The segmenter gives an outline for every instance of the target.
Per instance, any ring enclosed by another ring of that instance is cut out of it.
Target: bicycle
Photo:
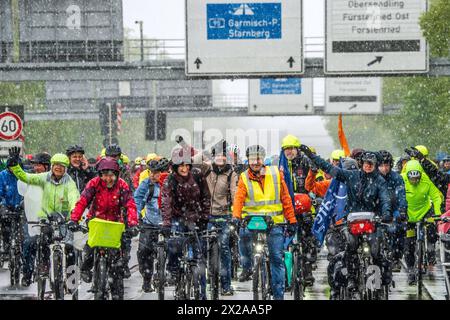
[[[73,268],[69,267],[66,272],[71,274],[70,275],[67,280],[68,286],[72,288],[72,300],[79,300],[79,288],[81,284],[80,272],[83,261],[82,255],[83,249],[86,244],[88,238],[87,237],[88,229],[84,226],[79,225],[76,231],[74,229],[74,239],[73,243],[75,259],[75,264]],[[76,235],[78,230],[81,233],[81,236]]]
[[[22,221],[20,213],[21,212],[10,210],[7,208],[3,207],[0,212],[1,217],[2,221],[2,225],[6,223],[9,225],[9,250],[4,252],[8,254],[7,258],[9,262],[10,278],[10,285],[13,286],[20,284],[20,278],[22,263],[22,254],[23,232],[21,221]]]
[[[417,298],[420,299],[422,298],[423,290],[423,276],[427,271],[427,264],[428,266],[427,255],[424,253],[427,252],[427,238],[426,229],[427,225],[434,224],[435,221],[439,221],[448,222],[448,218],[442,218],[439,216],[432,216],[433,222],[422,220],[415,223],[415,229],[411,229],[407,230],[407,237],[416,237],[415,254],[415,262],[414,266],[415,276],[417,283]]]
[[[223,229],[212,226],[211,230],[206,230],[202,236],[201,234],[201,239],[206,239],[207,257],[207,273],[210,285],[211,297],[212,300],[219,300],[220,274],[220,248],[218,240],[218,233]]]
[[[240,264],[239,240],[239,236],[238,231],[234,225],[230,225],[230,240],[231,262],[231,278],[234,280],[238,280],[238,271]]]
[[[35,277],[35,281],[37,282],[38,298],[40,300],[44,300],[45,298],[47,279],[50,281],[50,285],[54,294],[55,300],[64,300],[64,271],[65,267],[64,258],[64,240],[67,233],[65,217],[62,213],[56,212],[55,213],[47,214],[47,219],[42,219],[38,222],[29,222],[29,224],[36,224],[41,230],[37,243],[37,253]],[[44,261],[44,254],[43,252],[44,246],[49,246],[50,254],[49,261]],[[48,268],[50,263],[52,268]]]

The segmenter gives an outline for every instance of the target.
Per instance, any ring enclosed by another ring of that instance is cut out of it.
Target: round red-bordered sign
[[[21,118],[16,114],[12,112],[5,112],[0,114],[0,139],[7,140],[15,140],[20,137],[23,127]]]

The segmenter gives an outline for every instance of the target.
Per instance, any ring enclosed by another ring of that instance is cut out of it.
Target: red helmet
[[[114,171],[118,173],[120,172],[120,168],[118,163],[117,160],[114,159],[110,157],[104,157],[106,158],[102,158],[97,164],[97,171],[99,172],[109,170]]]
[[[295,213],[297,214],[301,214],[311,212],[312,203],[310,197],[306,194],[296,194],[294,197],[295,209]]]

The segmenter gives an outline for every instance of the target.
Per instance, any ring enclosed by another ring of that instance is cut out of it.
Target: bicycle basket
[[[125,229],[125,225],[122,223],[109,221],[97,218],[93,218],[89,223],[88,242],[89,247],[96,247],[113,248],[117,249],[121,247],[121,242],[122,234]]]
[[[265,217],[258,216],[257,217],[253,217],[249,219],[251,220],[249,221],[247,226],[248,230],[259,231],[263,231],[267,230],[267,224],[264,218]]]

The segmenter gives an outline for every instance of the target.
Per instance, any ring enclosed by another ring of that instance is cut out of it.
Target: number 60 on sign
[[[22,121],[18,115],[12,112],[5,112],[0,114],[0,139],[7,140],[15,140],[20,137],[23,128]]]

